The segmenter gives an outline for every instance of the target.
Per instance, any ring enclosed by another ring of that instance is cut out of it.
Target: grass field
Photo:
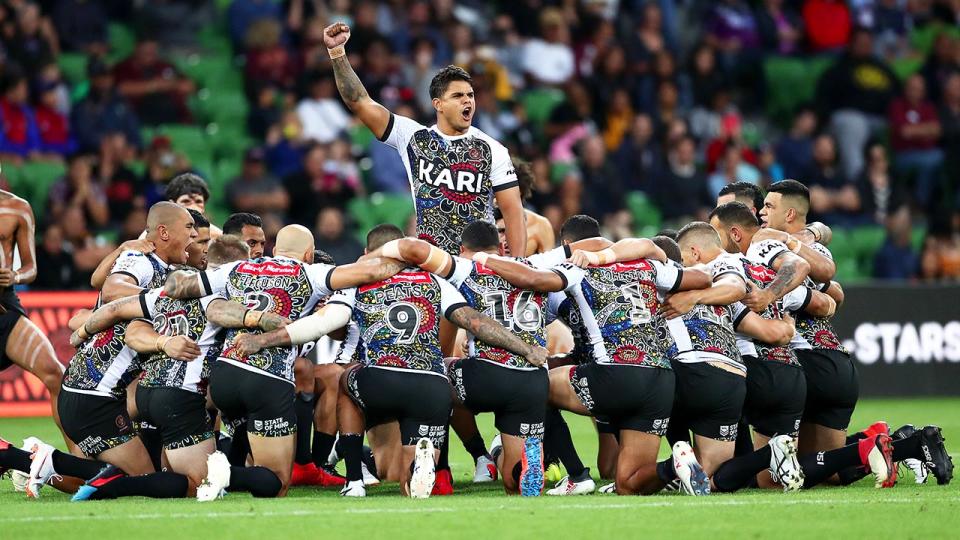
[[[956,485],[937,486],[932,476],[925,485],[915,485],[908,471],[893,489],[876,490],[869,478],[846,488],[827,487],[793,494],[755,490],[696,499],[672,494],[630,498],[596,494],[577,498],[505,498],[499,485],[472,486],[472,461],[455,438],[450,457],[456,483],[456,495],[422,501],[399,498],[396,484],[370,489],[365,500],[344,500],[332,489],[296,488],[283,500],[256,500],[246,494],[230,494],[223,500],[201,505],[193,500],[152,500],[147,498],[71,503],[67,496],[47,486],[40,500],[27,500],[23,494],[13,492],[9,479],[0,480],[0,539],[78,539],[83,538],[141,540],[152,538],[208,537],[272,539],[346,535],[351,538],[541,538],[614,538],[663,537],[756,538],[777,536],[783,538],[960,538],[960,493]],[[943,428],[951,454],[960,458],[960,399],[863,400],[858,407],[852,424],[859,427],[881,418],[895,427],[908,422],[916,424],[937,423]],[[0,436],[14,442],[33,434],[54,444],[59,437],[49,418],[0,419]],[[583,418],[567,417],[584,463],[594,462],[597,442],[591,424]],[[488,440],[493,434],[491,417],[483,415],[479,422]]]

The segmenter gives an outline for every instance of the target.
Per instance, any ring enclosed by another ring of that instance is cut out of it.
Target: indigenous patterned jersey
[[[218,269],[200,274],[206,294],[219,294],[230,300],[237,301],[252,309],[271,312],[288,319],[295,320],[311,312],[316,304],[324,297],[332,294],[329,280],[335,266],[321,264],[308,264],[286,257],[263,257],[222,266]],[[297,348],[287,347],[270,347],[248,356],[241,356],[232,345],[238,335],[251,332],[260,333],[260,329],[227,329],[220,358],[239,367],[294,383],[293,364],[297,355]]]
[[[474,127],[462,136],[449,137],[439,132],[436,126],[428,128],[406,117],[392,114],[381,141],[398,150],[408,175],[417,216],[417,232],[419,237],[454,255],[460,254],[460,234],[469,223],[479,220],[493,222],[493,193],[518,186],[518,182],[508,151],[498,142]]]
[[[718,306],[698,304],[681,318],[686,327],[692,348],[697,352],[693,362],[717,361],[727,363],[744,371],[745,367],[740,360],[740,353],[736,343],[730,306]],[[725,275],[735,275],[746,282],[743,262],[739,256],[730,254],[723,254],[709,263],[712,280],[715,281]],[[678,361],[690,363],[689,357],[680,357]]]
[[[463,295],[469,305],[478,311],[496,320],[525,342],[534,346],[546,347],[545,320],[544,312],[548,294],[518,289],[490,269],[470,260],[459,257],[453,257],[454,264],[451,275],[448,279]],[[528,370],[535,370],[540,368],[531,364],[523,357],[476,340],[474,336],[468,332],[468,355],[505,367]],[[526,259],[514,259],[525,264],[530,264]]]
[[[169,336],[187,336],[198,344],[201,352],[200,357],[189,362],[173,359],[162,352],[153,353],[142,362],[144,371],[139,384],[146,387],[178,388],[205,395],[212,365],[220,353],[221,340],[217,338],[222,328],[206,319],[206,309],[211,302],[222,297],[213,295],[198,299],[177,300],[163,295],[161,289],[154,289],[140,294],[141,309],[152,324],[155,331],[159,334]]]
[[[439,341],[440,316],[449,317],[457,309],[467,305],[462,295],[449,283],[428,272],[408,268],[388,279],[356,288],[339,291],[327,303],[342,303],[353,310],[353,318],[359,331],[359,340],[365,344],[360,362],[369,366],[445,376],[445,367]]]
[[[136,353],[125,344],[125,334],[127,322],[123,322],[93,336],[80,347],[72,359],[64,376],[63,385],[65,389],[120,399],[125,398],[127,386],[139,375],[141,368]],[[144,288],[153,288],[162,287],[170,270],[168,266],[154,254],[145,255],[135,251],[125,251],[118,257],[109,274],[123,274],[134,278],[138,286]]]
[[[805,348],[835,350],[845,353],[849,352],[841,344],[830,318],[824,317],[815,317],[807,314],[801,310],[796,313],[796,321],[797,333],[807,345]],[[808,278],[805,282],[805,286],[824,293],[831,286],[829,282],[822,284]],[[814,243],[810,247],[819,253],[832,260],[832,254],[828,248],[818,243]]]
[[[675,292],[681,283],[683,270],[657,261],[638,258],[638,260],[589,267],[585,270],[567,265],[565,275],[567,285],[563,293],[551,293],[551,306],[556,306],[557,313],[570,326],[578,345],[578,351],[597,364],[611,364],[670,369],[665,322],[659,314],[659,292]],[[570,301],[568,309],[562,305],[564,294]]]

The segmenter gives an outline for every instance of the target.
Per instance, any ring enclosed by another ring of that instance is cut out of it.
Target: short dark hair
[[[708,223],[700,221],[694,221],[684,226],[679,232],[677,238],[677,243],[679,244],[685,240],[688,236],[697,235],[705,235],[710,236],[711,240],[715,240],[715,243],[719,248],[720,244],[720,240],[717,231]]]
[[[530,198],[535,190],[535,179],[531,165],[528,161],[518,158],[514,158],[512,164],[517,178],[522,201]]]
[[[244,225],[262,228],[262,219],[257,214],[241,212],[230,215],[223,225],[223,234],[233,234],[237,235],[241,234]]]
[[[746,205],[738,201],[733,201],[719,206],[712,211],[709,216],[710,219],[717,218],[720,222],[726,226],[735,225],[754,228],[759,227],[759,222],[755,213],[750,210]]]
[[[590,216],[581,214],[572,216],[568,218],[561,228],[561,239],[573,242],[588,238],[591,238],[600,236],[600,226],[596,219]]]
[[[366,249],[370,252],[381,247],[389,241],[400,239],[404,237],[403,231],[398,227],[392,224],[380,224],[371,229],[366,236]]]
[[[211,241],[207,254],[208,264],[220,265],[249,258],[249,248],[238,236],[232,235],[223,235]]]
[[[191,208],[187,208],[187,210],[193,219],[195,228],[197,229],[210,227],[210,223],[205,216],[199,212]]]
[[[681,263],[682,259],[681,252],[679,245],[674,239],[663,235],[658,235],[651,238],[652,242],[664,251],[667,257],[674,262]]]
[[[805,216],[810,210],[810,196],[809,189],[797,180],[787,179],[771,184],[767,191],[770,193],[780,193],[783,198],[790,197],[799,202],[801,207],[800,209]]]
[[[499,246],[499,234],[495,225],[485,221],[474,221],[466,226],[461,234],[461,244],[468,249],[475,251],[484,251]]]
[[[472,85],[473,83],[472,79],[468,72],[462,68],[454,65],[448,65],[440,70],[432,79],[430,84],[429,91],[431,99],[441,98],[443,94],[447,89],[450,83],[454,81],[464,81]]]
[[[748,182],[738,181],[722,187],[719,193],[720,196],[725,195],[732,194],[736,197],[744,197],[752,201],[753,206],[758,212],[763,206],[763,195],[761,189],[757,186]]]
[[[670,239],[676,241],[677,236],[678,232],[676,229],[669,228],[665,228],[660,230],[657,234],[657,236],[662,236]]]
[[[336,265],[336,262],[333,256],[323,250],[316,249],[314,250],[313,261],[315,263],[319,263],[331,265]]]
[[[173,177],[167,185],[165,192],[166,200],[175,201],[183,195],[200,194],[206,203],[210,197],[210,192],[206,182],[199,176],[193,173],[187,172]]]

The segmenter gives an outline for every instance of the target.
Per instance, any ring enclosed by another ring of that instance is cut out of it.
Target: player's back
[[[777,273],[774,269],[764,264],[753,261],[747,258],[741,258],[746,276],[750,285],[760,288],[765,289],[776,279]],[[800,366],[790,346],[769,345],[758,340],[753,340],[758,358],[791,364]],[[772,320],[781,320],[783,316],[782,300],[778,299],[769,304],[765,310],[759,314],[762,318]],[[731,306],[732,314],[736,323],[746,314],[746,308],[740,302]],[[742,346],[741,353],[747,352]]]

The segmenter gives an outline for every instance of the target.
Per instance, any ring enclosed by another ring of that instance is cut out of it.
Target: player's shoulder
[[[11,192],[0,190],[0,208],[4,208],[24,212],[32,213],[32,208],[30,202],[23,198],[22,198]]]
[[[485,142],[490,145],[491,149],[496,152],[508,152],[507,148],[495,138],[494,138],[475,126],[471,126],[468,132],[470,135]]]
[[[817,252],[823,256],[828,258],[832,260],[833,256],[831,250],[826,246],[818,242],[815,242],[810,245],[811,249]]]

